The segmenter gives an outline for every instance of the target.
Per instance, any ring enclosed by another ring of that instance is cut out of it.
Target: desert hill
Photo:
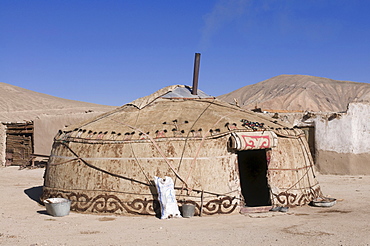
[[[334,80],[326,78],[304,75],[280,75],[261,82],[243,87],[227,94],[222,95],[217,98],[231,103],[235,103],[235,98],[241,107],[249,109],[260,108],[267,111],[297,111],[328,112],[337,112],[346,111],[349,102],[370,100],[370,84],[366,83]]]
[[[92,112],[105,112],[114,109],[115,107],[90,103],[65,99],[29,90],[23,88],[0,82],[0,121],[6,122],[7,121],[13,121],[21,120],[19,121],[29,120],[41,114],[68,114],[85,111]]]
[[[54,137],[58,131],[68,125],[74,124],[97,116],[101,114],[114,109],[115,107],[64,99],[41,93],[36,92],[8,84],[4,83],[0,83],[0,123],[8,124],[32,122],[33,134],[31,148],[27,136],[17,135],[10,137],[6,137],[6,131],[4,125],[0,124],[0,165],[5,162],[6,151],[10,151],[13,155],[11,159],[15,159],[14,164],[26,163],[29,159],[30,152],[49,156]]]

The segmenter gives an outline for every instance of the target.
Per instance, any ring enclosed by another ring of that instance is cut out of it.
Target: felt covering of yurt
[[[243,206],[300,206],[308,203],[321,195],[320,186],[315,178],[312,158],[303,132],[286,124],[253,112],[245,110],[212,97],[199,90],[197,95],[191,95],[191,87],[177,85],[164,88],[149,96],[142,98],[88,121],[60,130],[55,138],[50,158],[46,169],[42,199],[53,197],[61,197],[71,199],[71,211],[90,213],[140,214],[153,215],[159,210],[158,196],[153,180],[155,176],[164,178],[169,176],[174,180],[176,197],[178,204],[191,203],[196,206],[196,214],[208,215],[238,213]],[[262,198],[262,203],[253,199],[254,194],[259,197],[260,186],[268,190],[268,197]],[[255,177],[264,176],[254,183]],[[246,159],[249,165],[242,164]],[[253,162],[257,158],[263,161]]]

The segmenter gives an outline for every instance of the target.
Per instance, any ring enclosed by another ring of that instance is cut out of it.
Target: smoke
[[[250,0],[219,0],[215,5],[210,13],[206,14],[204,18],[205,24],[202,32],[200,44],[201,48],[204,49],[208,48],[210,46],[212,37],[221,29],[228,24],[235,20],[239,18],[244,14],[245,14]]]
[[[238,35],[246,40],[249,37],[257,37],[274,33],[277,35],[288,35],[292,32],[302,32],[300,24],[305,26],[309,26],[309,22],[305,18],[299,16],[307,14],[304,11],[313,11],[317,7],[317,3],[307,3],[303,4],[299,1],[279,0],[265,0],[261,1],[249,0],[218,0],[209,13],[204,16],[204,26],[201,34],[200,47],[205,50],[212,45],[212,41],[216,35],[232,25],[237,25]],[[322,25],[315,25],[315,31]],[[310,19],[310,22],[317,21]]]

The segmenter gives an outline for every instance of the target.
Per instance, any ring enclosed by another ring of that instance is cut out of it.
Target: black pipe
[[[199,74],[200,60],[200,53],[195,53],[194,68],[193,78],[192,95],[197,95],[198,83]]]

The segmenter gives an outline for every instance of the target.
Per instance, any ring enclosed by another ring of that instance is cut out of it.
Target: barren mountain
[[[235,103],[235,99],[241,107],[249,109],[260,108],[267,111],[289,111],[340,112],[346,110],[349,102],[370,100],[370,84],[346,81],[332,80],[332,79],[303,75],[280,75],[252,85],[248,85],[227,94],[222,95],[217,98],[224,100],[230,103]]]
[[[0,121],[6,121],[27,120],[31,119],[40,114],[69,114],[83,111],[96,112],[96,111],[105,112],[115,108],[115,107],[96,104],[60,98],[45,94],[36,92],[12,85],[0,82]]]

